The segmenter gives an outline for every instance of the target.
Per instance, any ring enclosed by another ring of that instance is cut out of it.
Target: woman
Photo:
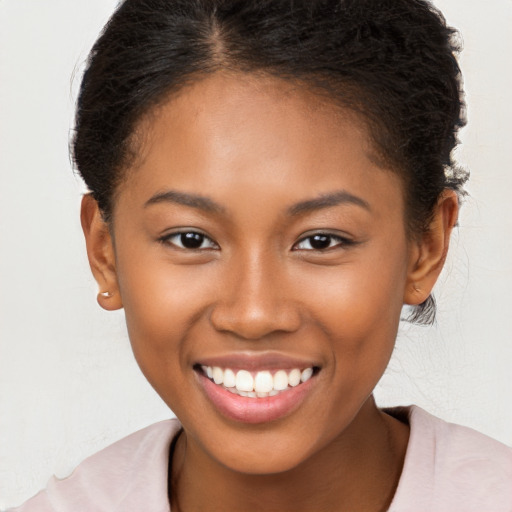
[[[91,268],[99,286],[98,302],[107,310],[123,308],[135,357],[147,379],[180,420],[151,426],[85,461],[68,480],[57,481],[19,510],[456,510],[511,510],[508,484],[512,475],[511,450],[473,431],[441,422],[418,408],[381,411],[371,393],[385,369],[394,346],[403,304],[413,306],[412,321],[430,322],[435,308],[430,294],[445,260],[465,177],[451,159],[458,128],[462,125],[460,79],[452,33],[436,10],[423,1],[267,2],[127,0],[117,10],[93,50],[81,87],[73,147],[76,164],[91,192],[84,197],[81,216]]]

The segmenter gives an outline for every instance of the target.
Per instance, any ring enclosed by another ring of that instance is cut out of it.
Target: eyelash
[[[191,251],[197,251],[218,249],[219,247],[211,238],[200,232],[191,230],[187,231],[176,232],[162,237],[159,241],[163,243],[177,247],[182,250]],[[292,250],[299,250],[321,252],[325,252],[341,246],[347,247],[356,243],[352,240],[333,234],[319,232],[321,233],[314,233],[305,237],[300,240],[293,246]],[[327,247],[315,248],[311,242],[316,238],[318,243],[323,239],[328,239],[329,243]],[[187,235],[190,241],[201,242],[198,247],[186,247],[183,242]],[[299,247],[299,246],[309,240],[309,248]],[[171,241],[174,239],[178,239],[181,244]],[[210,247],[202,247],[206,241]],[[337,242],[333,245],[331,245],[333,241]]]
[[[315,233],[303,238],[296,243],[293,248],[295,250],[300,250],[320,252],[324,252],[340,247],[353,245],[355,243],[353,241],[343,237],[336,235],[328,233],[323,233]],[[329,244],[327,247],[315,248],[311,242],[316,238],[318,242],[322,239],[329,239]],[[309,242],[309,248],[299,248],[300,245],[307,241]],[[335,241],[334,245],[330,244]]]
[[[177,232],[170,234],[166,235],[159,239],[161,243],[169,245],[174,246],[182,250],[189,251],[196,251],[216,249],[219,247],[211,238],[206,235],[202,233],[197,231],[190,230],[186,231]],[[197,242],[197,237],[201,237],[201,243],[199,247],[185,247],[183,243],[183,237],[186,237],[188,235],[193,235],[189,239],[191,242],[194,238],[195,235]],[[201,247],[207,240],[212,247]],[[179,238],[181,245],[174,242],[171,240]]]

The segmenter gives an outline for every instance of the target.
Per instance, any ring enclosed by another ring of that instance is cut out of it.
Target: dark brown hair
[[[456,32],[447,26],[441,13],[425,0],[125,0],[117,9],[91,51],[79,94],[72,151],[77,168],[97,201],[107,221],[111,218],[115,191],[133,154],[131,139],[138,121],[153,108],[188,83],[223,68],[245,73],[263,73],[298,82],[327,96],[334,102],[356,111],[366,120],[377,151],[391,168],[402,176],[405,185],[407,222],[412,235],[428,229],[434,208],[442,191],[447,187],[461,192],[468,175],[451,160],[458,130],[464,123],[460,70],[455,56],[460,49]],[[431,323],[435,309],[433,299],[417,307],[412,317],[415,322]]]

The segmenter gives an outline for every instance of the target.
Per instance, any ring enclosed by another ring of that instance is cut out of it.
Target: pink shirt
[[[442,421],[416,406],[387,410],[394,416],[407,418],[412,429],[403,470],[395,496],[388,512],[512,512],[512,449],[471,429]],[[170,512],[167,496],[168,455],[171,441],[179,429],[178,420],[169,420],[152,425],[117,442],[82,462],[69,478],[61,480],[52,477],[46,489],[12,512]]]

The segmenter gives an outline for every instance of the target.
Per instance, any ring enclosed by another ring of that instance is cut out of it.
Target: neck
[[[403,465],[408,438],[408,427],[377,409],[372,397],[365,404],[347,430],[338,435],[332,442],[296,467],[285,472],[268,475],[242,474],[219,464],[194,445],[183,433],[177,443],[172,463],[171,486],[172,490],[171,503],[173,512],[217,511],[236,510],[269,512],[287,510],[298,512],[317,510],[336,512],[354,510],[372,512],[387,510],[395,492]]]

